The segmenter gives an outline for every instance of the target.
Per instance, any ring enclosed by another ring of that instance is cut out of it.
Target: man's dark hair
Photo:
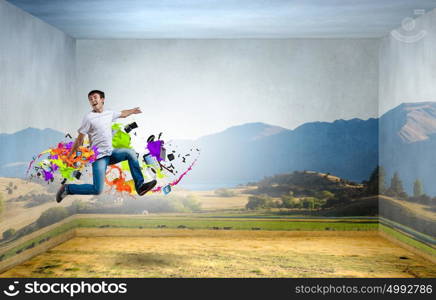
[[[99,98],[105,98],[105,93],[103,91],[97,90],[93,90],[88,93],[88,97],[93,94],[97,94],[101,97]]]

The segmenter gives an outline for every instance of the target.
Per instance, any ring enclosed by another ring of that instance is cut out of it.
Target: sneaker
[[[138,188],[138,191],[137,191],[140,196],[142,196],[152,189],[157,183],[156,179],[151,181],[143,184]]]
[[[62,184],[56,195],[56,200],[59,204],[68,194],[67,195],[66,185],[64,184]]]

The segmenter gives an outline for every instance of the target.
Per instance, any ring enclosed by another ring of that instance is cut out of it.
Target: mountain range
[[[380,119],[380,164],[386,171],[386,178],[385,182],[388,187],[391,179],[394,172],[398,172],[400,178],[403,182],[403,186],[409,194],[413,194],[413,184],[416,179],[420,180],[424,187],[424,192],[431,196],[436,195],[436,186],[435,182],[436,174],[436,102],[420,102],[416,103],[404,103],[385,113]]]
[[[321,172],[329,172],[341,177],[359,181],[366,179],[377,164],[378,158],[378,123],[376,119],[362,120],[355,119],[347,121],[341,120],[330,123],[323,122],[307,123],[294,130],[287,129],[262,123],[250,123],[232,127],[218,133],[202,137],[194,141],[172,141],[179,145],[180,153],[194,144],[201,149],[201,155],[197,163],[189,175],[184,178],[184,183],[190,184],[201,183],[245,183],[249,181],[256,181],[266,176],[298,170],[315,170]],[[23,177],[27,166],[33,156],[65,139],[63,133],[48,129],[41,130],[33,128],[29,128],[12,134],[0,134],[0,176],[7,177]]]
[[[377,165],[382,165],[386,169],[388,185],[393,172],[398,171],[406,189],[410,194],[414,180],[420,179],[424,186],[425,192],[436,195],[436,185],[432,184],[436,168],[436,125],[436,102],[424,102],[422,103],[404,103],[386,113],[378,119],[372,118],[367,120],[355,119],[330,122],[314,122],[306,123],[292,130],[263,123],[250,123],[232,127],[221,132],[205,136],[193,141],[173,141],[174,144],[179,144],[181,149],[195,145],[201,149],[201,154],[193,170],[182,180],[186,184],[209,183],[215,184],[226,183],[243,183],[259,180],[266,176],[296,171],[309,170],[327,173],[346,179],[359,182],[368,178]],[[49,129],[39,130],[31,127],[13,134],[0,134],[0,177],[23,177],[27,165],[34,155],[65,139],[64,133]]]
[[[200,138],[195,142],[202,150],[200,157],[201,161],[187,178],[187,182],[203,181],[208,182],[244,182],[258,180],[266,176],[282,173],[287,173],[297,170],[312,170],[332,174],[355,181],[360,181],[367,178],[378,162],[378,123],[377,119],[362,120],[358,119],[348,120],[339,120],[331,123],[323,122],[307,123],[293,130],[286,129],[261,123],[253,123],[232,127],[222,132]]]
[[[55,146],[61,141],[65,139],[64,134],[49,128],[41,130],[34,128],[28,128],[11,134],[0,134],[0,176],[5,177],[24,177],[27,167],[33,156],[37,155],[51,146]]]

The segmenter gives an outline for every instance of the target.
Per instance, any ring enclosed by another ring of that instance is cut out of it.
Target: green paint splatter
[[[131,140],[131,138],[128,133],[124,132],[122,126],[123,125],[119,123],[115,123],[112,125],[112,129],[114,133],[113,135],[112,144],[113,148],[127,148],[131,149],[132,148],[130,144]]]
[[[74,168],[68,167],[64,168],[60,168],[59,171],[60,172],[62,177],[65,178],[67,178],[69,180],[74,180],[74,179],[72,175],[74,171]]]
[[[127,160],[123,161],[120,163],[121,170],[122,169],[124,171],[130,171],[130,168]]]
[[[75,169],[71,167],[69,167],[60,159],[55,159],[57,160],[52,160],[52,163],[58,166],[59,167],[59,171],[62,177],[67,179],[70,180],[74,180],[73,176],[72,175]]]
[[[164,174],[161,169],[156,167],[157,166],[152,165],[142,164],[142,167],[140,167],[144,170],[149,167],[154,169],[156,172],[156,176],[159,180],[160,179],[167,177],[168,176]]]

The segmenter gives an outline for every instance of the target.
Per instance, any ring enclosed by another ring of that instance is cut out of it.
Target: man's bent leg
[[[142,173],[136,154],[132,149],[122,148],[118,148],[113,150],[112,154],[110,157],[109,164],[115,164],[125,160],[127,160],[129,165],[130,171],[135,184],[136,192],[139,188],[144,183],[144,179]]]
[[[66,185],[67,194],[72,195],[77,194],[84,195],[88,195],[92,194],[97,195],[102,193],[104,186],[104,182],[106,170],[107,166],[109,162],[109,157],[105,156],[97,160],[92,164],[93,180],[93,184],[70,184]]]

